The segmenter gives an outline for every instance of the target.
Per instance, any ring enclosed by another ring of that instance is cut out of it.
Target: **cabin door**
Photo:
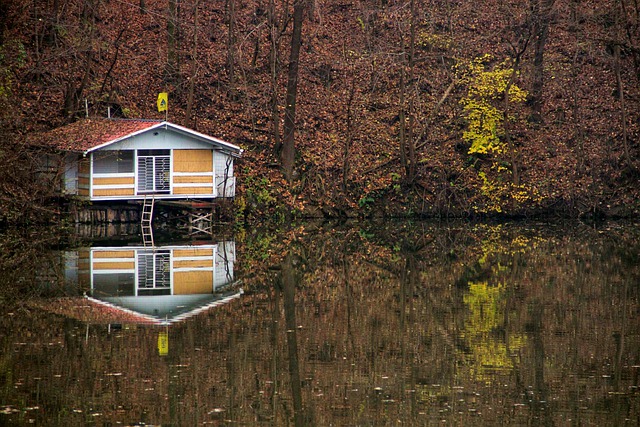
[[[138,194],[169,194],[170,190],[170,150],[138,150],[137,163],[138,168],[137,173],[137,190]]]

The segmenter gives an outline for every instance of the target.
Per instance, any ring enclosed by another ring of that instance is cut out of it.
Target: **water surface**
[[[166,241],[153,250],[142,247],[134,230],[126,240],[97,238],[104,232],[56,234],[7,231],[3,236],[0,287],[0,424],[73,425],[364,425],[640,425],[640,225],[616,222],[595,227],[577,223],[563,224],[378,223],[374,224],[309,224],[281,231],[244,230],[203,241]]]

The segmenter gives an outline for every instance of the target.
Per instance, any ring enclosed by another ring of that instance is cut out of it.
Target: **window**
[[[94,274],[93,277],[93,290],[94,296],[99,297],[124,296],[133,296],[134,294],[135,279],[133,273]]]
[[[134,173],[134,150],[119,150],[117,151],[101,151],[93,154],[93,173],[99,174],[104,173],[108,174],[111,173]]]
[[[170,171],[171,159],[169,150],[138,150],[138,155],[137,159],[138,167],[138,194],[149,194],[154,193],[165,194],[169,194],[170,190]]]
[[[157,252],[147,251],[138,251],[138,295],[171,295],[170,251],[155,251]]]

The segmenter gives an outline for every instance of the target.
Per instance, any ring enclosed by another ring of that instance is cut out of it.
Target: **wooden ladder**
[[[149,199],[145,196],[142,209],[141,218],[141,225],[144,247],[151,246],[153,248],[154,244],[152,227],[153,213],[155,202],[154,195]]]

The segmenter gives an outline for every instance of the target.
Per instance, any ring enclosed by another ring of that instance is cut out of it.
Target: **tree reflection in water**
[[[92,319],[73,317],[58,307],[62,294],[80,296],[85,289],[69,285],[61,253],[23,242],[2,258],[4,265],[0,293],[5,311],[0,320],[1,423],[126,424],[138,423],[184,425],[241,423],[253,425],[418,425],[437,424],[616,425],[635,424],[640,418],[640,303],[640,228],[630,224],[612,224],[596,229],[580,225],[383,223],[343,227],[310,224],[276,235],[257,230],[237,236],[236,279],[242,279],[245,295],[168,326],[169,354],[161,357],[157,351],[159,326],[123,322],[119,330]]]

